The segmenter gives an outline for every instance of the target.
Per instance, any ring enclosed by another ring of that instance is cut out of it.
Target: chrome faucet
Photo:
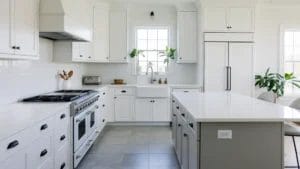
[[[151,74],[150,83],[153,84],[156,80],[154,78],[153,66],[152,62],[148,62],[147,67],[146,75],[150,74],[149,73],[149,68],[151,70]]]

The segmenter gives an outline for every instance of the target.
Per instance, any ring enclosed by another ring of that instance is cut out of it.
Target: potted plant
[[[166,57],[164,61],[164,63],[170,64],[169,63],[171,58],[171,60],[174,60],[175,59],[176,49],[172,48],[166,47],[165,51],[160,53],[161,54],[160,57]]]
[[[255,75],[255,86],[257,86],[260,88],[266,88],[268,92],[273,92],[276,96],[277,98],[283,96],[285,92],[284,92],[286,83],[287,84],[290,84],[298,88],[300,88],[300,81],[296,79],[296,78],[293,73],[284,73],[284,75],[282,75],[278,73],[270,73],[270,68],[268,68],[264,75]]]
[[[129,56],[132,58],[138,57],[141,53],[143,55],[142,51],[135,48],[129,53]]]

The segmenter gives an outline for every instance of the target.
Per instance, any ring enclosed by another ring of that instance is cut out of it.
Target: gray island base
[[[283,126],[285,121],[300,121],[300,116],[298,111],[290,108],[277,105],[258,100],[250,97],[226,93],[173,93],[172,104],[172,137],[177,156],[182,169],[284,169],[284,130]]]

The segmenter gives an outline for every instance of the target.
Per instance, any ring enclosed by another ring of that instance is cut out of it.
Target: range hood
[[[92,31],[90,23],[90,17],[88,5],[89,1],[81,0],[40,0],[40,37],[42,37],[54,40],[62,40],[79,41],[83,41],[87,42],[91,41],[92,37]]]

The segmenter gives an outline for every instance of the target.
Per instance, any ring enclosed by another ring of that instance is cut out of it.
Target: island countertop
[[[236,94],[229,92],[212,92],[200,93],[196,92],[192,93],[174,92],[172,95],[179,103],[183,108],[191,114],[196,121],[201,122],[276,122],[291,121],[300,122],[300,111],[284,106],[260,100],[247,96]]]

